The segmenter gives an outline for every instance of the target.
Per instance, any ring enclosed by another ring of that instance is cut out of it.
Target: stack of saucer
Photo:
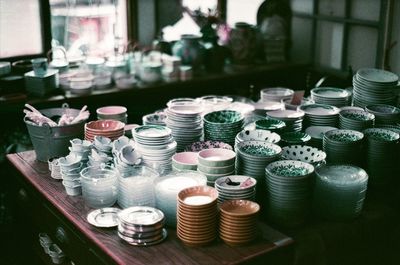
[[[360,110],[342,110],[339,114],[339,128],[342,129],[347,129],[351,130],[362,131],[365,129],[370,128],[374,126],[375,116],[372,114],[366,111]]]
[[[357,131],[351,130],[343,130],[340,129],[336,130],[330,130],[324,134],[323,143],[323,149],[327,155],[327,163],[346,163],[358,165],[362,160],[360,155],[362,152],[362,141],[364,137],[363,133]]]
[[[231,150],[220,148],[213,148],[211,149],[207,149],[203,150],[198,153],[198,163],[197,168],[198,172],[204,174],[207,178],[207,184],[210,186],[214,186],[215,180],[221,177],[230,175],[234,174],[235,170],[235,163],[236,153]]]
[[[310,145],[317,148],[322,149],[322,145],[324,133],[331,130],[335,130],[339,128],[327,126],[311,126],[306,128],[305,133],[307,133],[311,138],[309,142],[307,143]]]
[[[306,219],[310,211],[311,207],[314,168],[311,164],[299,161],[291,160],[284,160],[282,161],[277,161],[270,164],[265,168],[267,199],[268,207],[267,212],[270,220],[279,225],[290,227],[296,226],[302,224]]]
[[[95,136],[102,136],[107,137],[113,140],[117,139],[124,134],[124,131],[125,123],[119,121],[113,120],[98,120],[96,121],[92,121],[88,123],[85,124],[85,140],[92,141],[93,141]]]
[[[328,220],[349,220],[354,218],[359,215],[362,209],[367,190],[368,176],[366,172],[361,168],[350,165],[333,165],[329,166],[324,166],[316,169],[316,177],[314,193],[314,209],[317,213],[319,215]]]
[[[136,143],[136,147],[138,151],[142,156],[143,164],[153,168],[157,170],[162,176],[172,170],[172,157],[175,153],[177,148],[177,144],[171,134],[171,130],[165,126],[151,125],[144,125],[138,127],[133,130],[133,136]]]
[[[260,207],[257,203],[247,200],[230,200],[223,202],[220,206],[220,213],[219,234],[221,238],[225,243],[229,245],[236,246],[244,245],[252,241],[256,238],[257,234],[257,217]]]
[[[194,186],[180,191],[178,195],[177,220],[177,235],[179,239],[183,241],[184,244],[191,246],[202,246],[211,243],[216,237],[218,213],[217,204],[218,193],[214,188],[206,186]]]
[[[166,111],[167,118],[165,121],[167,127],[171,129],[173,137],[177,143],[177,151],[179,152],[184,150],[187,145],[200,140],[203,135],[203,130],[201,114],[203,110],[202,106],[198,103],[194,102],[184,103],[177,104],[179,103],[173,104],[171,103]]]
[[[324,104],[338,107],[349,106],[351,103],[351,93],[347,90],[339,88],[329,87],[319,87],[311,90],[311,99],[316,103],[320,104]]]
[[[340,109],[334,106],[322,104],[309,104],[300,106],[300,110],[305,112],[304,122],[305,128],[312,126],[328,126],[337,127],[339,113]]]
[[[206,114],[203,119],[204,123],[204,129],[205,139],[208,140],[222,141],[222,142],[230,144],[232,146],[234,145],[236,134],[242,130],[244,122],[244,116],[240,112],[229,110],[223,110],[221,111],[217,111]]]
[[[387,129],[375,128],[371,128],[363,131],[366,138],[366,168],[372,184],[387,184],[398,174],[399,138],[399,134]]]
[[[286,127],[284,129],[285,132],[298,132],[302,130],[302,126],[303,118],[305,114],[303,111],[287,110],[279,110],[275,111],[271,111],[267,112],[267,117],[268,117],[280,120],[284,122],[285,122]]]
[[[253,141],[251,140],[260,141],[265,141],[271,143],[275,143],[275,144],[279,143],[279,142],[281,138],[279,134],[266,130],[258,129],[254,129],[256,130],[243,130],[236,135],[235,141],[235,145],[241,142],[246,141]]]
[[[160,243],[167,237],[167,230],[163,228],[165,219],[163,213],[159,210],[155,208],[142,206],[135,206],[123,210],[118,213],[119,224],[118,225],[118,236],[129,244],[137,246],[148,246]]]
[[[398,83],[398,77],[396,74],[386,71],[378,69],[368,68],[358,69],[357,74],[353,76],[353,94],[354,92],[353,100],[353,104],[356,106],[363,107],[374,104],[385,104],[394,105],[396,102],[396,94],[394,90]]]
[[[400,124],[400,108],[395,107],[395,106],[380,104],[376,104],[372,105],[369,105],[365,107],[366,111],[367,111],[372,114],[375,115],[375,125],[376,127],[382,125],[396,125]]]
[[[227,200],[234,200],[239,199],[255,201],[256,188],[257,180],[251,177],[239,175],[231,175],[233,176],[222,177],[218,178],[215,183],[215,187],[218,192],[218,201],[219,203],[223,202]]]

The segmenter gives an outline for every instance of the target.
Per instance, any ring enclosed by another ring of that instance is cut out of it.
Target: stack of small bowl
[[[315,168],[325,164],[326,163],[325,158],[326,160],[326,153],[323,151],[313,147],[305,145],[292,145],[284,147],[282,149],[281,157],[286,160],[294,160],[301,161],[303,162],[312,164]]]
[[[396,125],[400,124],[400,108],[395,107],[395,106],[380,104],[377,104],[373,105],[369,105],[364,108],[370,113],[375,115],[375,125],[376,127],[382,125]]]
[[[284,160],[282,161],[277,161],[270,164],[265,168],[265,173],[267,190],[267,206],[268,204],[267,214],[270,220],[278,225],[293,227],[304,223],[311,209],[311,204],[313,184],[313,179],[314,168],[311,164],[299,161],[291,160]]]
[[[214,148],[210,149],[204,149],[198,153],[198,163],[197,168],[198,172],[204,174],[207,178],[207,184],[210,186],[214,186],[215,181],[219,178],[225,176],[232,175],[235,171],[235,163],[236,153],[231,150],[219,148]]]
[[[286,125],[283,121],[276,119],[266,118],[268,119],[260,119],[256,121],[255,122],[255,129],[267,130],[273,132],[280,134],[281,133],[286,130],[285,129]]]
[[[127,123],[127,116],[128,118],[127,112],[127,108],[122,106],[105,106],[107,107],[102,107],[97,109],[96,111],[98,120],[114,120],[119,121],[125,123]]]
[[[164,126],[152,125],[144,125],[133,129],[133,136],[136,143],[136,147],[139,152],[142,156],[143,160],[143,164],[155,169],[162,175],[169,173],[172,169],[172,157],[175,153],[177,148],[177,143],[172,136],[172,133],[170,129]]]
[[[291,110],[278,110],[276,111],[271,111],[267,112],[267,117],[280,120],[284,122],[286,126],[285,127],[283,131],[286,132],[299,132],[302,130],[302,126],[303,118],[305,114],[303,111]]]
[[[399,165],[398,167],[399,147],[399,134],[387,129],[375,128],[371,128],[363,131],[366,138],[366,168],[369,175],[371,184],[389,184],[398,173]]]
[[[353,92],[354,94],[353,99],[353,103],[355,106],[364,107],[373,104],[387,104],[391,105],[395,104],[396,100],[396,96],[395,89],[398,84],[399,77],[395,74],[390,72],[379,69],[367,68],[362,68],[357,71],[356,75],[353,76]]]
[[[215,187],[218,192],[218,202],[221,203],[227,200],[241,199],[255,201],[256,190],[256,186],[257,182],[254,178],[246,176],[238,175],[231,175],[233,176],[222,177],[218,178],[215,183]]]
[[[197,170],[198,158],[198,153],[196,152],[180,152],[172,156],[172,169],[176,171],[189,170]]]
[[[165,121],[167,127],[171,129],[173,137],[177,143],[177,151],[183,151],[187,145],[200,140],[203,135],[203,131],[202,120],[201,116],[203,109],[201,105],[198,102],[190,101],[189,102],[179,103],[180,102],[172,103],[168,103],[168,108],[165,112],[168,118]]]
[[[271,101],[280,102],[284,100],[292,99],[294,94],[294,90],[287,88],[279,87],[275,87],[273,88],[265,88],[261,90],[260,91],[260,100],[264,102],[265,101]]]
[[[327,163],[347,163],[352,164],[359,165],[363,157],[359,154],[362,154],[362,141],[364,137],[363,133],[357,131],[351,130],[343,130],[339,129],[337,130],[330,130],[324,134],[323,143],[323,149],[327,156]]]
[[[305,112],[304,121],[304,127],[306,128],[310,126],[326,126],[337,127],[338,120],[340,109],[334,106],[323,104],[310,104],[306,105],[302,105],[299,109]]]
[[[81,157],[75,154],[69,154],[68,156],[59,158],[58,163],[60,167],[60,170],[63,181],[62,182],[65,188],[68,195],[73,196],[80,195],[82,191],[80,177],[80,172],[84,164],[81,161]]]
[[[165,214],[166,220],[166,224],[171,227],[176,227],[177,215],[177,196],[180,191],[190,187],[197,186],[207,186],[207,178],[202,174],[198,172],[192,171],[182,171],[180,172],[173,172],[165,176],[156,179],[154,183],[155,188],[156,202],[156,207],[161,210]]]
[[[351,165],[331,165],[329,166],[324,166],[316,169],[316,177],[313,202],[316,213],[322,217],[329,220],[347,220],[352,219],[359,215],[362,209],[367,190],[368,176],[366,172],[361,168]]]
[[[257,228],[257,217],[260,210],[260,206],[256,203],[252,201],[246,200],[229,200],[224,202],[220,206],[220,212],[219,235],[220,237],[226,244],[234,246],[239,246],[247,244],[254,240],[257,236],[258,229]]]
[[[342,110],[339,114],[339,128],[342,129],[347,129],[351,130],[362,131],[365,129],[370,128],[374,126],[375,116],[372,114],[366,111],[360,110]]]
[[[266,130],[256,129],[254,130],[243,130],[236,135],[235,140],[235,145],[236,145],[241,142],[246,141],[253,141],[251,140],[258,141],[265,141],[271,143],[278,144],[281,138],[279,134]]]
[[[81,178],[82,190],[83,197],[86,203],[89,207],[96,208],[110,207],[117,201],[118,191],[118,177],[119,173],[115,168],[107,166],[102,166],[100,167],[87,167],[81,170],[80,174]]]
[[[229,144],[232,146],[234,145],[236,134],[242,130],[244,122],[244,116],[240,112],[229,110],[224,110],[220,111],[217,111],[206,114],[203,118],[204,124],[204,132],[205,140],[210,140],[221,141]]]
[[[214,188],[206,186],[197,186],[193,187],[187,188],[179,192],[178,196],[177,219],[177,235],[179,239],[183,241],[184,244],[191,246],[202,246],[211,243],[216,237],[218,214],[217,203],[218,193]]]
[[[338,129],[339,128],[327,126],[311,126],[306,128],[305,133],[307,133],[311,138],[309,142],[307,144],[317,148],[322,149],[323,143],[323,139],[325,132]]]
[[[155,207],[155,201],[154,180],[160,175],[155,171],[148,167],[140,165],[130,167],[129,170],[127,170],[119,174],[118,179],[118,204],[123,208],[127,208],[133,206],[146,206]]]
[[[311,90],[311,99],[316,103],[321,104],[325,104],[334,106],[338,107],[349,106],[351,103],[351,93],[347,90],[339,88],[331,87],[319,87]]]
[[[297,145],[304,145],[308,143],[311,139],[311,136],[306,133],[302,132],[286,132],[281,134],[281,141],[279,142],[280,146]]]
[[[167,237],[167,230],[163,228],[165,219],[163,213],[159,210],[151,207],[139,206],[135,206],[123,210],[118,213],[118,236],[129,244],[137,246],[148,246],[160,243]]]
[[[85,124],[85,140],[92,141],[93,141],[95,136],[102,136],[110,138],[111,140],[115,140],[119,138],[120,136],[124,135],[124,131],[125,123],[119,121],[113,120],[98,120],[96,121],[92,121],[88,123]]]
[[[163,112],[155,112],[157,113],[148,114],[142,117],[143,126],[144,125],[159,125],[166,126],[166,122],[165,121],[167,117],[167,115]]]

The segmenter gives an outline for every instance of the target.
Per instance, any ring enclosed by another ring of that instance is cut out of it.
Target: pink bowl
[[[109,132],[121,130],[123,131],[125,124],[122,122],[114,120],[96,120],[98,121],[93,121],[85,124],[85,130],[88,130],[92,132]]]
[[[117,115],[124,114],[127,112],[127,108],[122,106],[105,106],[107,107],[102,107],[97,109],[96,112],[97,114],[104,115]]]
[[[179,164],[188,165],[192,165],[194,166],[198,164],[198,153],[196,152],[182,152],[180,153],[176,153],[172,158],[172,160]]]

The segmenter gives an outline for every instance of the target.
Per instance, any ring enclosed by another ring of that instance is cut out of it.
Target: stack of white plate
[[[139,206],[135,206],[123,210],[118,213],[118,218],[119,222],[118,227],[118,236],[129,244],[137,246],[148,246],[160,243],[167,237],[167,230],[163,228],[165,220],[164,214],[159,210],[152,207]]]
[[[322,104],[310,104],[308,105],[302,105],[299,109],[305,112],[304,123],[304,127],[315,126],[326,126],[337,127],[339,113],[340,109],[334,106]]]
[[[382,104],[375,104],[373,105],[369,105],[365,107],[366,111],[367,111],[372,114],[375,115],[375,127],[382,125],[396,125],[400,124],[400,108],[398,108],[394,106]]]
[[[272,88],[265,88],[261,90],[260,91],[260,100],[264,102],[267,101],[271,101],[280,102],[283,100],[288,99],[292,99],[294,94],[294,90],[287,88],[279,87],[276,87]]]
[[[288,110],[279,110],[275,111],[271,111],[267,112],[267,117],[269,117],[283,121],[286,125],[284,129],[284,132],[299,132],[302,130],[302,126],[303,118],[306,114],[302,111]]]
[[[297,226],[304,223],[311,209],[314,167],[311,164],[299,161],[291,160],[284,160],[282,161],[277,161],[270,164],[265,168],[265,173],[267,197],[267,212],[269,220],[278,225],[289,227]]]
[[[371,128],[363,131],[366,138],[366,156],[367,170],[372,184],[389,184],[393,177],[398,176],[399,170],[398,164],[399,148],[399,134],[391,130],[378,128]]]
[[[246,176],[238,175],[231,175],[233,176],[222,177],[217,179],[215,183],[215,187],[218,192],[218,202],[220,203],[226,200],[240,200],[238,199],[255,201],[256,190],[256,186],[257,182],[254,178]]]
[[[339,88],[329,87],[319,87],[311,90],[311,98],[315,103],[319,104],[323,104],[330,105],[338,107],[348,106],[351,105],[351,93],[347,90]]]
[[[343,130],[340,129],[336,130],[330,130],[324,134],[323,143],[323,149],[327,155],[327,163],[346,163],[359,165],[362,160],[362,156],[359,154],[362,154],[362,141],[364,137],[363,133],[353,130]]]
[[[199,103],[193,102],[187,103],[181,103],[178,105],[170,104],[168,108],[165,112],[168,118],[165,121],[167,127],[171,129],[173,137],[177,143],[177,151],[179,152],[183,151],[186,146],[201,139],[203,135],[202,117],[201,116],[203,109]]]
[[[368,68],[358,69],[357,74],[353,76],[353,94],[353,105],[361,107],[374,104],[385,104],[394,105],[396,102],[396,98],[397,96],[394,90],[398,83],[398,77],[396,74],[386,71],[378,69]]]
[[[342,110],[339,114],[339,128],[342,129],[348,129],[353,130],[362,131],[365,129],[370,128],[374,126],[375,116],[372,114],[366,111],[360,110]]]
[[[258,129],[254,129],[256,130],[243,130],[236,135],[235,141],[235,145],[241,142],[246,141],[251,141],[253,140],[258,141],[262,141],[278,144],[281,138],[279,134],[266,130]]]
[[[162,210],[165,215],[166,219],[166,223],[168,226],[175,227],[176,225],[177,203],[177,196],[180,191],[189,187],[198,186],[207,186],[207,178],[202,174],[198,172],[192,171],[182,171],[180,172],[175,172],[167,175],[163,177],[157,178],[154,183],[155,187],[156,203],[156,207],[161,210]]]
[[[368,177],[367,173],[361,168],[350,165],[331,165],[329,166],[324,166],[316,169],[316,178],[314,192],[314,209],[320,216],[330,220],[348,220],[357,217],[360,213],[362,209],[367,189]]]
[[[177,148],[177,144],[171,134],[171,130],[165,126],[151,125],[144,125],[133,129],[133,136],[136,143],[136,148],[138,152],[142,155],[142,163],[145,165],[155,169],[162,175],[166,174],[172,170],[172,157],[175,153]]]
[[[307,143],[310,145],[317,148],[322,149],[322,145],[324,133],[331,130],[335,130],[339,128],[327,126],[311,126],[306,128],[305,133],[307,133],[311,138],[309,142]]]
[[[244,120],[244,116],[240,112],[229,110],[223,110],[221,111],[217,111],[206,114],[203,118],[204,124],[204,132],[205,140],[209,140],[220,141],[230,144],[232,147],[234,144],[236,135],[243,129]]]

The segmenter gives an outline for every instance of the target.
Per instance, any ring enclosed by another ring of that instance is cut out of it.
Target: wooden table
[[[16,198],[26,220],[26,224],[33,224],[31,233],[40,232],[46,232],[62,249],[75,264],[209,264],[290,264],[293,259],[293,240],[261,222],[259,223],[260,233],[257,240],[247,246],[239,247],[231,247],[218,240],[207,247],[187,247],[177,238],[175,229],[168,229],[168,236],[165,241],[157,245],[149,247],[137,247],[129,245],[118,237],[116,229],[102,229],[91,226],[86,220],[87,213],[91,210],[84,202],[82,196],[71,197],[67,195],[60,180],[51,179],[47,163],[37,161],[34,151],[28,151],[7,156],[14,174]],[[37,247],[40,253],[41,248]],[[32,237],[37,238],[37,234]]]

